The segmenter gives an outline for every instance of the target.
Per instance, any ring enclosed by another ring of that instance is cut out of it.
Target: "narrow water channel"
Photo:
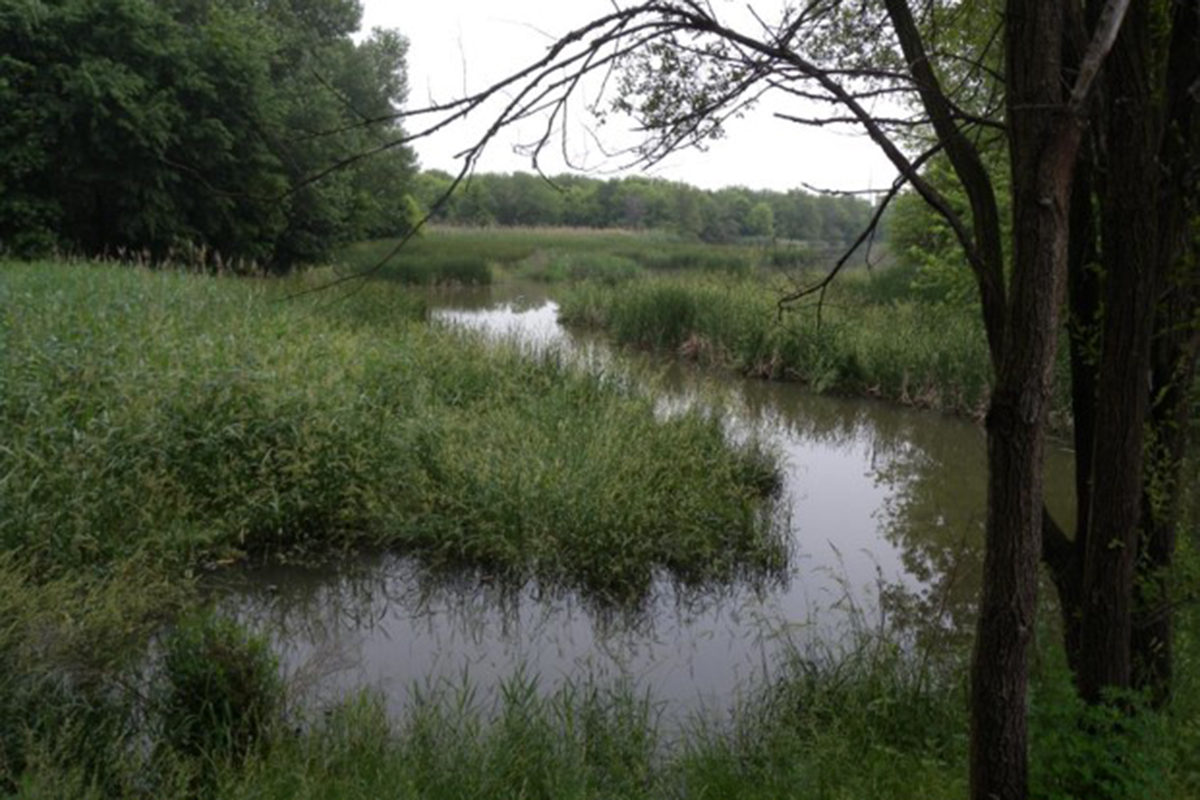
[[[484,289],[429,294],[435,322],[472,329],[531,348],[561,347],[591,368],[619,368],[630,361],[651,372],[664,409],[687,402],[723,402],[743,430],[754,430],[783,454],[785,471],[783,506],[792,538],[789,573],[785,580],[723,587],[709,592],[679,589],[665,580],[656,585],[647,604],[630,614],[598,607],[579,596],[532,585],[517,588],[494,585],[476,576],[429,576],[410,560],[385,555],[318,569],[267,567],[225,578],[224,606],[272,637],[291,680],[315,703],[331,701],[360,686],[379,690],[398,714],[416,691],[469,685],[482,696],[519,671],[549,692],[566,681],[630,681],[678,719],[692,712],[719,713],[735,704],[741,691],[766,677],[786,648],[819,642],[829,644],[858,624],[876,625],[887,614],[950,631],[969,623],[979,567],[986,490],[983,430],[969,422],[874,401],[817,396],[796,385],[746,380],[677,363],[615,353],[594,337],[578,337],[558,326],[555,302],[537,285],[506,284]],[[1046,490],[1053,514],[1070,525],[1071,462],[1065,452],[1051,451]]]

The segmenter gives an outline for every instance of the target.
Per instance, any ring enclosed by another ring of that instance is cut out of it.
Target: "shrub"
[[[48,580],[36,574],[26,559],[0,553],[0,699],[0,796],[19,785],[25,787],[31,774],[61,775],[106,796],[118,796],[141,721],[135,674],[153,630],[190,595],[186,582],[165,580],[145,558],[111,566],[104,578],[85,574]],[[79,797],[82,792],[56,785],[32,796]]]

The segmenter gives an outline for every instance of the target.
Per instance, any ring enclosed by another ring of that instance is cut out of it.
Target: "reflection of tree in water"
[[[867,454],[866,468],[876,485],[888,488],[884,506],[875,513],[881,535],[900,550],[902,565],[919,586],[885,583],[879,587],[884,610],[895,623],[926,638],[942,639],[969,635],[981,557],[986,485],[981,431],[971,423],[899,408],[874,401],[838,399],[808,394],[793,387],[773,384],[740,383],[732,392],[741,416],[749,426],[761,426],[801,442],[817,444],[833,450],[856,450]]]
[[[987,489],[982,438],[949,440],[933,431],[877,463],[876,480],[890,488],[889,498],[881,512],[881,527],[888,540],[901,549],[904,566],[920,583],[920,589],[891,586],[883,599],[897,623],[917,634],[928,647],[940,649],[952,648],[970,639],[981,572]]]
[[[888,488],[886,499],[875,514],[881,535],[900,550],[902,565],[917,584],[889,583],[881,587],[881,607],[901,629],[914,633],[929,644],[951,644],[970,636],[982,557],[982,539],[986,494],[982,436],[974,426],[914,412],[904,412],[862,403],[856,411],[818,429],[815,416],[800,434],[831,443],[853,443],[869,452],[869,468],[876,484]]]
[[[881,601],[892,622],[932,649],[948,652],[969,641],[974,621],[982,561],[987,489],[985,441],[981,428],[971,423],[870,401],[838,400],[810,395],[774,385],[747,384],[738,397],[748,420],[780,427],[797,438],[835,448],[860,448],[869,454],[869,470],[876,484],[889,490],[883,507],[876,513],[881,535],[900,550],[902,563],[915,584],[890,583],[881,588]],[[1051,449],[1047,458],[1046,496],[1049,507],[1061,523],[1073,528],[1073,479],[1068,455]]]
[[[883,513],[882,530],[886,538],[902,550],[905,568],[922,583],[918,591],[892,586],[884,600],[897,622],[917,634],[931,649],[953,649],[970,641],[973,626],[982,565],[986,506],[985,444],[981,431],[970,437],[956,436],[944,426],[923,426],[906,432],[906,446],[894,450],[877,464],[876,480],[891,488]],[[1051,449],[1047,456],[1045,489],[1048,506],[1062,524],[1073,527],[1073,479],[1070,460],[1064,453]]]

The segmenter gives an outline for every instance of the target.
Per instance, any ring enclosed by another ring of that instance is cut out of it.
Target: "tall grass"
[[[985,408],[990,385],[990,363],[980,324],[968,309],[897,299],[884,302],[873,296],[870,276],[849,276],[847,286],[835,286],[819,315],[814,307],[786,313],[781,319],[776,305],[780,291],[760,278],[700,276],[670,276],[612,286],[590,284],[574,287],[561,299],[561,317],[565,324],[606,329],[619,343],[674,352],[709,363],[733,368],[751,376],[804,381],[820,391],[873,395],[916,405],[974,414]]]
[[[125,777],[121,768],[129,743],[140,735],[144,721],[139,711],[140,667],[147,641],[160,626],[194,599],[191,582],[176,575],[167,576],[151,558],[134,558],[112,568],[105,579],[77,573],[48,581],[34,575],[25,558],[16,553],[0,553],[0,714],[0,794],[7,796],[21,785],[27,775],[46,774],[55,784],[71,772],[70,783],[81,784],[97,794],[117,795]],[[48,791],[43,796],[74,796],[75,791]]]
[[[288,797],[691,798],[831,797],[926,798],[960,797],[964,785],[961,704],[957,694],[919,693],[924,712],[918,720],[905,720],[908,707],[877,702],[842,705],[845,700],[879,701],[867,679],[890,683],[885,665],[862,663],[839,672],[815,668],[804,678],[799,657],[774,684],[762,687],[730,721],[695,720],[673,736],[665,735],[653,701],[629,686],[596,686],[584,681],[544,696],[529,679],[512,679],[493,706],[481,706],[466,689],[428,696],[397,723],[389,723],[367,698],[346,705],[310,738],[297,740],[262,760],[253,771],[229,773],[221,794],[230,797]],[[924,721],[935,719],[952,727],[935,733]],[[955,743],[950,754],[939,750],[938,738]],[[916,734],[892,739],[891,732],[902,729]],[[880,720],[888,720],[892,728],[872,728]],[[862,679],[860,696],[853,683]]]
[[[426,236],[415,238],[396,251],[398,240],[383,240],[357,243],[346,248],[338,255],[338,262],[342,270],[355,273],[372,272],[383,263],[378,275],[404,284],[421,285],[487,285],[493,281],[493,266],[497,264],[501,254],[477,249],[447,246],[446,242]]]
[[[683,240],[662,233],[607,230],[544,228],[462,228],[432,227],[389,257],[377,274],[402,283],[426,285],[460,285],[487,284],[499,277],[514,276],[549,282],[597,279],[613,282],[635,277],[643,270],[663,272],[693,272],[746,275],[757,267],[775,270],[811,266],[823,257],[809,249],[788,245],[739,244],[715,245]],[[343,270],[360,271],[376,267],[396,248],[396,239],[357,243],[343,250],[337,258]]]
[[[589,376],[552,353],[534,357],[423,324],[424,306],[392,285],[355,286],[348,295],[294,296],[320,277],[285,282],[226,279],[84,264],[0,264],[0,650],[0,790],[47,796],[174,795],[212,789],[196,772],[212,769],[206,729],[189,732],[189,699],[212,679],[254,693],[263,671],[236,662],[215,677],[210,668],[243,641],[224,627],[167,643],[166,669],[185,688],[167,696],[178,753],[205,751],[200,766],[172,756],[151,783],[138,783],[154,724],[137,665],[152,634],[195,600],[190,576],[239,558],[322,558],[350,547],[387,547],[415,554],[436,567],[458,567],[570,585],[603,602],[636,602],[659,571],[689,583],[783,568],[786,550],[765,495],[774,481],[775,458],[755,444],[733,445],[718,413],[696,411],[663,419],[627,378]],[[253,750],[259,716],[242,728],[213,734],[233,752]],[[201,705],[208,727],[239,718],[232,706]]]
[[[731,445],[719,415],[699,411],[662,421],[651,400],[620,379],[589,376],[567,365],[554,352],[533,358],[414,322],[422,312],[404,293],[376,284],[341,301],[319,294],[312,303],[282,300],[292,286],[81,266],[6,266],[0,276],[0,376],[0,506],[0,547],[49,572],[92,568],[142,552],[185,566],[243,556],[302,555],[358,546],[386,546],[420,554],[437,564],[467,564],[520,577],[540,576],[611,595],[638,595],[661,568],[689,581],[781,566],[784,546],[761,500],[762,475],[774,467],[755,445]]]
[[[640,277],[643,270],[636,261],[622,256],[600,253],[573,253],[558,251],[543,251],[539,250],[520,263],[514,272],[519,278],[549,283],[567,281],[595,280],[609,284],[613,284]]]

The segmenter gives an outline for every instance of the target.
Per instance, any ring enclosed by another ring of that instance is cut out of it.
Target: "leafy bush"
[[[12,553],[0,554],[0,694],[0,795],[16,786],[30,770],[72,775],[83,786],[115,796],[141,722],[136,670],[154,630],[191,597],[190,581],[166,580],[152,560],[137,558],[111,565],[101,573],[47,579],[32,569],[28,559]],[[81,791],[47,789],[45,796],[76,796]]]
[[[1032,796],[1041,800],[1072,800],[1076,798],[1093,797],[1121,800],[1167,796],[1166,783],[1170,765],[1170,749],[1167,745],[1166,718],[1150,711],[1138,697],[1110,695],[1105,704],[1087,705],[1081,700],[1066,680],[1056,686],[1044,686],[1031,711],[1032,746],[1037,755],[1032,761]]]

